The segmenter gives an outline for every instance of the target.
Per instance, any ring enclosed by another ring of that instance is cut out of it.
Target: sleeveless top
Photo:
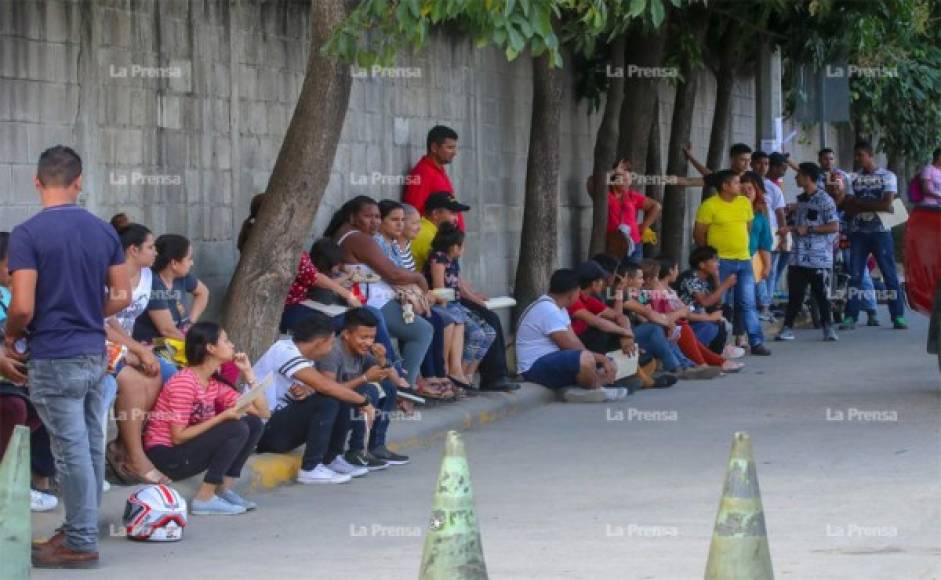
[[[393,288],[383,280],[375,283],[359,283],[359,287],[363,295],[366,295],[366,304],[373,307],[380,309],[384,306],[391,300],[395,298],[395,292]],[[356,264],[348,264],[351,270],[358,271],[364,275],[373,275],[378,276],[372,268],[365,264],[358,263]],[[337,241],[337,245],[341,247],[346,239],[353,233],[363,233],[358,230],[352,229],[340,237]]]

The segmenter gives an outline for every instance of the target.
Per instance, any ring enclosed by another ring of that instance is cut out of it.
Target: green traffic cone
[[[723,491],[708,557],[705,580],[773,580],[773,574],[764,515],[750,437],[747,433],[737,431],[734,435]]]
[[[0,578],[14,580],[29,578],[31,565],[30,462],[30,430],[21,424],[14,427],[9,444],[0,464]]]
[[[445,453],[439,475],[430,523],[423,549],[419,580],[484,580],[488,578],[474,505],[469,470],[462,439],[456,431],[449,431],[446,437]]]

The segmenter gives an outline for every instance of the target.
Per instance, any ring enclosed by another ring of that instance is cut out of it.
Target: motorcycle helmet
[[[123,517],[123,522],[127,537],[134,540],[164,542],[182,540],[183,529],[187,523],[187,505],[185,500],[176,490],[166,485],[161,484],[143,486],[129,495]]]

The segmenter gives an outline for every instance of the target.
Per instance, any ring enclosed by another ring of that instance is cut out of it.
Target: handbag
[[[426,295],[417,284],[399,285],[394,287],[396,298],[402,305],[405,311],[410,305],[412,312],[423,317],[430,312],[431,305]]]

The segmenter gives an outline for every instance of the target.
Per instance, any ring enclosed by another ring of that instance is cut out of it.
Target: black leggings
[[[819,309],[821,325],[825,328],[830,327],[832,316],[828,293],[830,274],[830,269],[800,267],[791,265],[788,269],[788,292],[789,300],[784,323],[785,327],[792,327],[796,317],[802,307],[807,286],[811,286],[811,294]]]
[[[263,426],[261,419],[253,415],[247,415],[238,421],[230,420],[224,421],[193,439],[179,445],[169,446],[156,446],[146,450],[147,456],[160,471],[175,481],[191,477],[205,470],[204,482],[208,484],[222,484],[224,476],[236,478],[240,476],[241,470],[260,438]]]

